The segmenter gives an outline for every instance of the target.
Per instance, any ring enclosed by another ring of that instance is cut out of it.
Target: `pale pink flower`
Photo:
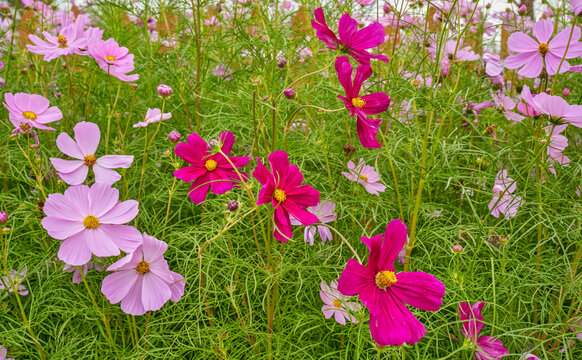
[[[548,166],[551,173],[556,174],[555,166],[560,165],[564,167],[568,166],[570,159],[562,153],[568,145],[568,140],[566,136],[562,135],[561,132],[567,128],[567,124],[554,126],[552,125],[544,127],[546,134],[550,136],[549,141],[547,147],[547,152],[549,164]]]
[[[161,109],[157,108],[152,109],[148,107],[147,113],[146,111],[145,119],[133,125],[134,128],[141,127],[146,127],[150,124],[160,122],[160,120],[166,120],[171,118],[173,114],[169,113],[164,113],[162,116]]]
[[[7,296],[10,293],[14,293],[15,289],[20,296],[25,296],[29,293],[27,289],[21,284],[26,276],[26,270],[24,269],[18,273],[16,270],[10,270],[8,275],[0,278],[0,295],[3,289],[7,291],[6,295],[0,296],[0,299]]]
[[[319,202],[316,206],[308,207],[307,211],[317,216],[320,223],[329,223],[334,221],[338,218],[335,212],[336,204],[332,202],[324,200]],[[314,244],[314,237],[318,232],[323,244],[324,242],[329,240],[330,242],[333,238],[331,231],[327,226],[319,225],[308,225],[305,228],[304,238],[306,243],[307,241],[312,247]],[[303,224],[292,215],[290,218],[291,225],[298,226]]]
[[[346,319],[354,323],[359,323],[358,319],[353,314],[361,310],[361,306],[360,303],[348,301],[349,298],[342,295],[337,289],[337,281],[333,280],[329,285],[324,281],[321,282],[320,287],[320,298],[326,304],[322,307],[322,311],[326,319],[333,317],[339,324],[344,325],[346,324]]]
[[[95,42],[89,46],[89,53],[94,58],[101,69],[109,74],[118,78],[119,80],[129,82],[139,80],[139,74],[127,74],[134,71],[134,54],[128,54],[129,50],[125,47],[120,47],[118,43],[112,38],[105,41],[99,41]]]
[[[86,41],[85,37],[78,37],[76,25],[72,24],[60,30],[58,36],[55,36],[46,31],[42,32],[47,41],[43,40],[37,36],[32,34],[28,36],[29,40],[35,45],[27,45],[28,50],[36,54],[44,55],[44,60],[48,62],[60,56],[68,56],[74,54],[83,55],[81,49],[86,48]]]
[[[373,167],[365,164],[363,158],[361,158],[357,166],[350,160],[347,165],[349,172],[341,172],[345,177],[352,181],[357,182],[363,186],[369,193],[379,196],[379,192],[384,192],[386,187],[380,182],[380,178],[378,174]]]
[[[582,11],[582,0],[569,0],[571,4],[572,8],[572,12],[576,15],[579,15]]]
[[[9,111],[9,116],[10,120],[15,127],[23,132],[29,132],[33,127],[42,130],[53,130],[55,129],[44,125],[62,119],[62,113],[57,106],[49,107],[49,100],[40,95],[34,94],[18,93],[14,94],[10,93],[5,93],[5,101],[4,105]]]
[[[105,269],[103,265],[99,263],[95,262],[90,262],[80,266],[75,266],[67,264],[64,265],[63,270],[64,272],[73,273],[72,282],[78,285],[82,281],[83,277],[86,277],[88,270],[94,269],[100,272],[104,271]],[[82,276],[79,267],[83,273]]]
[[[507,170],[498,171],[493,189],[493,197],[488,206],[491,213],[494,217],[499,217],[502,213],[507,221],[508,220],[516,215],[518,209],[522,203],[522,198],[517,195],[513,195],[513,193],[516,189],[516,183],[513,179],[508,177]]]
[[[550,121],[554,123],[560,123],[565,122],[574,126],[582,128],[582,105],[569,105],[568,102],[559,96],[555,96],[549,95],[544,92],[538,94],[534,97],[531,93],[528,86],[524,85],[521,96],[525,102],[534,109],[536,113],[546,115],[550,117]]]

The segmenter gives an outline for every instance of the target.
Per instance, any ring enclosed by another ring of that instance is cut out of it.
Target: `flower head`
[[[549,171],[554,174],[556,174],[555,166],[560,165],[564,167],[568,166],[570,159],[562,153],[568,145],[568,140],[566,136],[562,135],[561,133],[567,126],[565,123],[564,125],[550,126],[546,126],[544,129],[547,135],[549,135],[549,142],[547,146],[547,152],[549,164]]]
[[[349,301],[337,290],[337,281],[331,281],[329,285],[323,280],[320,285],[321,291],[319,292],[321,300],[326,304],[322,307],[322,311],[326,319],[333,317],[339,324],[344,325],[346,324],[346,319],[354,323],[359,323],[358,319],[352,314],[361,310],[361,305],[355,302]]]
[[[12,358],[7,358],[7,349],[1,345],[0,346],[0,360],[15,360]]]
[[[4,276],[5,277],[0,278],[0,291],[6,290],[10,293],[14,293],[16,290],[20,296],[25,296],[29,293],[27,289],[22,284],[26,276],[26,270],[24,269],[18,273],[16,270],[10,270],[8,275]]]
[[[52,128],[45,125],[47,124],[62,119],[63,115],[57,106],[49,107],[49,100],[40,95],[34,94],[18,93],[14,94],[10,93],[4,93],[5,101],[4,106],[8,109],[10,120],[15,127],[23,132],[29,132],[33,127],[42,130],[55,130]]]
[[[79,35],[77,29],[77,25],[71,24],[60,30],[59,34],[55,36],[46,31],[42,32],[47,41],[43,40],[37,36],[32,34],[28,36],[29,40],[35,45],[27,45],[28,50],[35,54],[44,55],[44,61],[50,61],[60,56],[66,56],[74,54],[83,55],[83,53],[81,49],[86,48],[87,41],[83,34]]]
[[[168,136],[168,140],[172,142],[173,143],[177,143],[180,141],[181,137],[180,133],[176,131],[172,131]]]
[[[517,195],[513,195],[513,193],[516,189],[516,184],[514,180],[507,175],[507,170],[498,171],[493,189],[493,197],[488,206],[491,213],[494,217],[499,217],[502,213],[507,220],[515,216],[519,207],[522,205],[522,198]]]
[[[357,182],[363,186],[369,193],[379,196],[379,192],[384,192],[386,187],[380,182],[380,178],[378,174],[372,166],[366,165],[364,160],[361,157],[357,166],[350,160],[347,164],[349,172],[341,172],[345,177],[352,181]]]
[[[560,124],[565,122],[574,126],[582,128],[582,105],[571,105],[565,100],[562,97],[549,95],[544,92],[538,94],[534,96],[527,85],[524,85],[521,95],[526,104],[533,109],[535,115],[547,115],[554,124]]]
[[[337,216],[335,212],[336,204],[329,201],[321,201],[316,206],[308,207],[307,210],[318,217],[320,223],[329,223],[336,220]],[[319,225],[310,225],[305,227],[305,235],[304,233],[305,242],[308,242],[312,247],[314,244],[314,237],[318,232],[323,244],[327,240],[331,241],[333,237],[331,232],[327,226]],[[295,217],[291,216],[290,220],[292,225],[296,226],[302,224]]]
[[[109,74],[118,78],[119,80],[127,82],[135,81],[139,79],[139,74],[134,74],[128,75],[128,73],[134,71],[134,54],[128,54],[129,50],[125,47],[120,47],[118,43],[112,38],[105,40],[96,41],[89,45],[89,53],[94,58],[101,69]]]
[[[162,97],[169,97],[172,93],[172,89],[170,86],[163,84],[162,84],[158,86],[157,90],[158,94]]]
[[[509,353],[500,340],[490,336],[479,336],[481,330],[484,324],[483,321],[484,319],[481,313],[484,303],[482,302],[477,302],[471,306],[467,303],[464,302],[459,305],[459,314],[462,321],[463,319],[463,329],[461,330],[464,336],[476,346],[474,360],[498,360]]]
[[[0,225],[1,225],[5,224],[8,220],[8,216],[6,212],[5,211],[1,211],[0,214]]]
[[[160,122],[160,120],[166,120],[171,118],[173,114],[169,113],[166,113],[162,114],[161,109],[157,108],[152,109],[148,107],[144,120],[137,123],[133,125],[134,128],[141,127],[146,127],[150,124]]]

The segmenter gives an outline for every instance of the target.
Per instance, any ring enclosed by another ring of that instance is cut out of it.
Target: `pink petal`
[[[93,166],[93,170],[95,175],[95,182],[98,183],[110,185],[113,184],[121,179],[121,175],[114,170],[102,166],[98,164],[98,163]]]
[[[85,164],[82,160],[65,160],[57,158],[50,158],[50,160],[52,164],[58,172],[66,173],[70,173],[78,169]]]
[[[162,258],[163,260],[163,255],[166,251],[168,247],[166,243],[162,241],[157,239],[154,237],[144,233],[143,238],[143,248],[142,248],[144,260],[149,263],[153,263]]]
[[[121,308],[125,313],[136,316],[141,316],[147,311],[144,307],[142,300],[142,290],[143,276],[140,276],[135,282],[121,302]]]
[[[137,201],[133,200],[129,200],[116,204],[115,206],[100,217],[99,218],[100,223],[105,224],[123,224],[131,221],[137,216],[138,212],[138,205]]]
[[[80,148],[78,147],[76,142],[67,134],[63,132],[57,138],[56,143],[58,148],[65,154],[73,158],[83,160],[84,156]]]
[[[84,155],[94,155],[97,149],[100,139],[100,132],[99,128],[96,124],[88,122],[81,122],[76,124],[74,128],[75,138],[79,147]]]
[[[168,284],[158,277],[150,272],[143,275],[142,294],[142,302],[145,309],[153,311],[158,310],[171,298],[172,294]]]
[[[102,257],[115,256],[120,255],[120,250],[109,236],[99,228],[93,229],[88,229],[85,231],[87,240],[87,244],[92,253],[97,256]]]
[[[510,353],[506,348],[505,348],[500,340],[493,337],[487,336],[481,336],[477,341],[478,351],[479,351],[485,354],[484,359],[490,359],[497,360]]]
[[[74,220],[80,223],[84,220],[84,216],[75,209],[71,207],[71,205],[67,199],[63,194],[53,193],[48,196],[43,209],[44,213],[48,216],[70,220]]]
[[[119,193],[116,188],[112,188],[109,184],[100,183],[96,183],[90,187],[89,197],[91,201],[91,215],[95,216],[99,219],[105,214],[113,208],[118,201],[119,197]]]
[[[129,270],[119,271],[106,276],[103,280],[101,290],[101,291],[109,301],[112,304],[116,304],[125,298],[130,290],[138,279],[138,272],[134,269]]]
[[[83,183],[86,179],[88,174],[88,167],[81,162],[81,165],[76,169],[71,172],[66,173],[62,172],[58,172],[59,177],[66,183],[70,185],[79,185]],[[66,161],[65,159],[61,161]]]
[[[135,251],[137,247],[143,242],[142,235],[138,230],[131,226],[123,225],[116,225],[104,224],[99,226],[99,230],[103,231],[106,235],[109,238],[113,241],[118,248],[127,253],[131,253]]]
[[[106,155],[97,159],[97,164],[105,168],[113,169],[114,168],[129,168],[132,163],[135,157],[131,155]]]
[[[539,43],[533,39],[529,36],[521,32],[517,32],[512,34],[507,41],[507,45],[510,51],[519,52],[521,53],[524,52],[538,51]]]
[[[171,274],[173,278],[173,282],[170,287],[170,288],[172,294],[171,299],[174,303],[180,300],[184,294],[185,286],[186,282],[183,276],[177,273],[170,271],[170,275]]]
[[[533,25],[533,35],[540,43],[544,43],[548,44],[549,40],[553,33],[553,25],[551,21],[546,19],[542,19]]]
[[[86,228],[81,221],[64,219],[51,216],[49,216],[42,219],[41,223],[43,227],[51,237],[60,240],[64,240],[84,230]]]
[[[92,254],[87,243],[86,232],[82,231],[70,237],[61,243],[58,253],[58,258],[68,264],[75,266],[79,266],[88,263],[91,259]]]
[[[70,206],[76,210],[84,220],[85,216],[91,214],[91,205],[89,195],[90,190],[88,186],[84,185],[75,185],[67,188],[64,193],[65,198],[68,202]]]

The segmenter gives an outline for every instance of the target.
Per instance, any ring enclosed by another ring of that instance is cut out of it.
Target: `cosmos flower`
[[[507,170],[498,171],[493,189],[493,197],[488,206],[493,216],[498,218],[502,213],[507,221],[509,219],[516,215],[517,209],[521,206],[522,198],[517,195],[513,195],[513,193],[516,189],[516,184],[514,180],[507,175]]]
[[[337,281],[331,281],[329,285],[323,280],[320,285],[321,291],[319,292],[321,300],[326,304],[322,307],[322,311],[326,319],[333,317],[340,325],[345,325],[347,320],[353,323],[359,323],[358,319],[352,314],[361,310],[361,305],[355,302],[348,301],[337,289]]]
[[[572,12],[576,15],[580,15],[578,14],[582,13],[582,0],[569,0],[571,4],[572,8]]]
[[[271,171],[257,159],[258,163],[252,175],[263,185],[258,195],[257,205],[265,204],[270,202],[275,209],[273,216],[274,226],[274,236],[277,241],[289,241],[292,237],[292,231],[290,219],[290,214],[294,217],[303,225],[310,225],[319,221],[318,217],[307,210],[308,207],[317,205],[319,201],[319,192],[309,185],[300,185],[303,181],[303,176],[299,170],[295,165],[290,165],[287,153],[280,151],[276,151],[269,155],[269,162],[271,167]]]
[[[404,272],[396,273],[393,264],[407,239],[407,228],[400,220],[395,219],[387,226],[384,234],[377,235],[371,238],[364,237],[360,238],[367,246],[369,250],[368,264],[365,266],[350,258],[338,281],[338,289],[344,296],[352,296],[358,294],[361,301],[370,310],[370,331],[375,342],[381,346],[392,345],[413,344],[419,341],[426,333],[426,329],[405,305],[405,303],[423,310],[436,311],[440,308],[445,292],[445,285],[432,275],[422,272]]]
[[[49,100],[40,95],[34,94],[18,93],[14,94],[10,93],[4,93],[5,101],[4,106],[8,109],[10,121],[18,129],[23,132],[29,132],[33,127],[42,130],[54,130],[56,129],[44,125],[59,120],[64,116],[57,106],[49,107]]]
[[[329,223],[336,220],[337,216],[335,212],[336,204],[329,201],[321,201],[316,206],[307,208],[307,210],[318,217],[320,223]],[[305,235],[304,233],[305,242],[308,242],[312,247],[314,244],[314,238],[317,232],[318,232],[323,244],[327,240],[331,241],[333,237],[331,232],[327,226],[319,225],[311,225],[305,227]],[[295,217],[291,216],[290,220],[292,225],[296,226],[302,224]]]
[[[129,200],[118,203],[119,197],[118,190],[105,183],[96,183],[90,187],[83,185],[70,186],[63,194],[57,193],[50,194],[46,200],[43,210],[47,217],[42,219],[42,225],[51,237],[60,240],[64,240],[60,245],[58,253],[59,259],[70,265],[77,266],[83,265],[90,261],[93,254],[98,257],[119,256],[121,250],[127,253],[131,253],[141,244],[142,236],[133,226],[121,225],[131,221],[138,215],[138,203],[134,200]]]
[[[582,105],[571,105],[565,100],[562,97],[549,95],[543,92],[533,96],[528,86],[524,85],[521,95],[523,100],[533,109],[536,115],[547,115],[552,123],[559,124],[564,122],[574,126],[582,128]]]
[[[143,242],[133,253],[127,255],[108,267],[107,271],[115,272],[105,277],[102,284],[101,291],[112,304],[121,303],[121,308],[125,313],[136,316],[142,315],[148,311],[158,310],[170,299],[175,303],[184,295],[185,281],[184,277],[170,270],[167,262],[163,256],[167,249],[166,243],[144,233]]]
[[[115,168],[127,168],[132,164],[134,157],[131,155],[107,155],[97,158],[95,155],[100,139],[100,132],[99,128],[96,124],[88,122],[81,122],[76,124],[73,129],[75,134],[75,141],[65,132],[61,133],[57,138],[56,142],[59,149],[65,154],[77,160],[67,160],[56,158],[50,158],[51,162],[57,171],[61,179],[70,185],[77,185],[81,184],[86,180],[89,168],[92,168],[95,175],[95,183],[101,183],[112,184],[121,179],[121,175],[114,171]]]
[[[5,277],[0,278],[0,295],[3,290],[7,290],[8,293],[4,295],[5,296],[0,296],[0,299],[8,295],[9,293],[14,293],[15,288],[20,296],[25,296],[29,293],[22,283],[26,275],[26,269],[21,270],[23,271],[18,272],[15,270],[10,270],[8,275],[4,276]]]
[[[350,160],[347,164],[349,172],[341,172],[345,177],[352,181],[357,182],[363,186],[364,186],[365,190],[371,194],[379,196],[379,192],[384,192],[386,187],[380,183],[380,178],[378,174],[373,167],[365,164],[363,158],[360,158],[358,165],[356,166],[353,161]]]
[[[100,272],[105,270],[104,266],[100,263],[91,261],[86,264],[80,266],[81,270],[79,270],[79,266],[73,266],[66,263],[63,268],[63,272],[73,273],[72,282],[75,284],[79,284],[86,275],[89,270],[94,269]],[[81,271],[84,273],[81,275]]]
[[[112,38],[111,39],[93,42],[89,47],[89,53],[94,58],[101,69],[109,74],[118,78],[119,80],[127,82],[135,81],[139,79],[139,75],[135,74],[127,75],[134,70],[134,54],[128,54],[129,50],[125,47],[120,47],[118,43]]]
[[[172,117],[172,113],[164,113],[162,116],[161,109],[157,108],[152,109],[148,107],[147,113],[146,111],[145,119],[133,125],[134,128],[141,127],[146,127],[150,124],[158,122],[169,119]]]
[[[462,321],[463,319],[463,330],[461,330],[464,336],[472,342],[476,346],[474,358],[476,360],[498,360],[509,353],[500,340],[490,336],[479,336],[481,330],[484,324],[484,319],[481,313],[484,303],[482,302],[477,302],[471,306],[468,303],[464,302],[459,305],[459,314]]]
[[[562,135],[561,132],[564,131],[568,124],[563,124],[565,125],[549,126],[544,127],[546,134],[549,135],[549,140],[547,146],[547,151],[549,166],[548,164],[549,170],[552,174],[556,174],[555,166],[559,165],[565,167],[569,165],[570,159],[562,153],[568,145],[568,140],[566,136]]]
[[[87,42],[84,36],[78,38],[77,25],[72,24],[60,30],[58,36],[55,36],[46,31],[42,32],[47,41],[43,40],[37,36],[32,34],[28,36],[29,40],[35,45],[27,45],[28,50],[33,53],[41,55],[44,55],[44,60],[48,62],[61,56],[68,56],[74,54],[83,55],[82,49],[86,47]]]
[[[189,196],[194,203],[199,204],[205,201],[208,192],[211,188],[214,194],[222,194],[233,189],[234,184],[240,181],[239,177],[226,158],[221,153],[214,153],[208,150],[209,146],[198,134],[193,133],[188,136],[187,143],[179,143],[175,148],[175,154],[190,164],[189,165],[173,172],[174,176],[186,182],[193,182],[190,188]],[[238,157],[228,156],[235,142],[235,136],[229,131],[220,133],[219,140],[213,140],[213,142],[218,144],[223,152],[234,165],[237,168],[243,168],[249,160],[249,157]],[[247,174],[241,171],[240,173],[245,181],[247,180]]]
[[[7,349],[1,345],[0,346],[0,360],[15,360],[12,358],[7,358]]]

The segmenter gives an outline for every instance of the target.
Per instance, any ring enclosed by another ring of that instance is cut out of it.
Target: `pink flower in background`
[[[352,181],[357,182],[363,186],[368,193],[379,196],[379,192],[384,192],[386,187],[380,183],[380,178],[378,174],[373,167],[365,164],[363,158],[360,158],[358,165],[356,166],[353,161],[350,160],[347,164],[349,172],[341,172],[345,177]]]
[[[568,166],[570,159],[562,153],[568,145],[568,140],[566,136],[562,135],[561,132],[565,130],[568,124],[563,125],[551,126],[546,126],[544,129],[547,135],[550,135],[549,142],[547,146],[547,151],[549,166],[549,170],[552,174],[556,174],[555,166],[560,165],[564,167]]]
[[[179,143],[174,150],[177,156],[189,163],[189,165],[173,172],[174,176],[186,182],[193,182],[190,188],[189,196],[194,203],[199,204],[205,201],[208,192],[211,188],[214,194],[222,194],[233,189],[234,184],[240,181],[239,177],[226,158],[221,153],[213,153],[208,150],[209,146],[198,134],[193,133],[188,136],[187,143]],[[234,135],[229,131],[220,133],[218,141],[212,140],[220,146],[223,153],[228,156],[235,141]],[[250,157],[237,157],[229,156],[228,158],[233,163],[236,168],[243,168],[249,161]],[[247,180],[247,174],[241,171],[240,173],[245,181]]]
[[[521,95],[524,101],[535,110],[536,113],[546,115],[550,117],[552,122],[557,123],[565,122],[574,126],[582,128],[582,105],[569,105],[568,102],[559,96],[555,96],[549,95],[544,92],[538,94],[534,97],[531,93],[528,86],[524,85]]]
[[[135,81],[139,79],[139,75],[135,74],[127,75],[134,70],[134,54],[128,54],[128,49],[125,47],[120,47],[118,43],[112,38],[105,41],[98,41],[89,45],[89,54],[94,58],[101,69],[109,74],[118,78],[119,80],[127,82]]]
[[[57,138],[56,142],[59,149],[65,154],[77,160],[67,160],[56,158],[50,158],[51,162],[57,171],[61,179],[70,185],[78,185],[82,183],[86,180],[89,168],[92,168],[95,175],[95,183],[101,183],[112,184],[121,179],[121,175],[112,169],[119,168],[127,168],[132,164],[134,157],[131,155],[106,155],[96,159],[95,155],[100,139],[100,132],[99,128],[96,124],[88,122],[81,122],[76,124],[73,129],[75,134],[75,141],[65,132],[61,133]]]
[[[448,40],[445,45],[442,58],[441,67],[444,68],[451,63],[456,63],[479,60],[480,56],[473,51],[470,46],[463,47],[463,40]],[[436,58],[436,51],[437,47],[434,43],[434,48],[433,59]],[[433,49],[432,47],[429,49]]]
[[[582,0],[569,0],[572,7],[572,11],[575,15],[579,15],[582,11]]]
[[[49,107],[49,100],[40,95],[34,94],[18,93],[14,94],[10,93],[4,93],[5,101],[4,105],[8,110],[11,123],[18,129],[24,132],[29,132],[33,127],[42,130],[55,130],[52,128],[45,125],[47,124],[62,119],[63,115],[57,106]]]
[[[505,60],[505,67],[509,69],[519,69],[517,74],[530,78],[538,77],[541,73],[544,65],[548,74],[554,75],[558,72],[558,68],[564,56],[564,60],[560,68],[560,73],[567,72],[570,68],[570,64],[566,59],[571,59],[582,55],[582,45],[579,41],[581,34],[580,28],[575,27],[566,54],[566,48],[572,29],[569,27],[563,30],[550,40],[553,33],[554,27],[550,20],[543,19],[534,24],[533,29],[533,33],[535,40],[524,33],[520,32],[513,33],[508,40],[508,49],[518,54],[508,56]]]
[[[481,313],[484,303],[482,302],[477,302],[471,306],[467,303],[464,302],[459,304],[459,314],[462,321],[463,319],[463,330],[461,330],[464,336],[470,340],[476,346],[474,358],[476,360],[498,360],[510,353],[503,345],[501,341],[493,337],[487,336],[479,336],[481,330],[484,324],[483,321],[484,319]]]
[[[504,74],[503,65],[498,55],[490,53],[485,53],[483,56],[483,62],[485,62],[485,72],[488,78],[490,78],[491,82],[496,85],[503,86],[504,81],[503,76]]]
[[[118,203],[119,193],[117,189],[111,188],[109,184],[97,183],[90,187],[83,185],[70,186],[63,194],[56,193],[50,194],[46,200],[43,210],[47,217],[42,219],[42,225],[51,237],[60,240],[65,240],[61,243],[58,253],[59,259],[70,265],[77,266],[83,265],[90,261],[93,254],[99,257],[118,256],[121,250],[127,253],[133,252],[141,243],[142,237],[139,231],[132,226],[122,225],[134,219],[138,212],[138,203],[134,200],[129,200]]]
[[[343,100],[352,117],[356,114],[357,122],[357,130],[360,141],[363,146],[367,148],[377,148],[382,147],[376,138],[381,123],[381,119],[370,119],[366,116],[376,114],[386,111],[390,103],[390,99],[387,94],[380,92],[364,95],[360,97],[360,92],[363,82],[367,80],[372,74],[372,70],[370,66],[366,65],[359,65],[354,79],[352,83],[352,75],[353,67],[351,66],[347,57],[343,56],[336,59],[335,66],[339,80],[344,89],[346,96],[338,95],[337,97]]]
[[[104,266],[99,263],[93,262],[88,262],[88,263],[80,266],[83,273],[82,276],[78,266],[73,266],[68,264],[64,264],[63,271],[69,273],[73,272],[72,282],[75,284],[79,284],[86,275],[89,270],[94,269],[100,272],[105,270]]]
[[[516,185],[515,181],[507,176],[507,170],[498,171],[493,189],[493,197],[488,206],[493,216],[498,218],[502,213],[507,221],[509,219],[516,215],[517,209],[521,206],[522,200],[520,196],[511,194],[516,190]]]
[[[0,360],[15,360],[12,358],[7,358],[7,349],[1,345],[0,346]]]
[[[157,311],[170,299],[174,302],[179,301],[184,294],[185,282],[184,277],[170,270],[167,262],[163,256],[167,249],[166,243],[144,233],[143,242],[132,254],[127,255],[108,267],[107,271],[115,272],[105,277],[102,284],[101,291],[112,304],[121,303],[121,308],[125,313],[136,316],[142,315],[149,311]]]
[[[307,208],[307,211],[317,216],[320,223],[329,223],[336,220],[337,216],[335,212],[336,204],[326,200],[320,202],[316,206]],[[308,242],[312,247],[314,244],[314,239],[317,232],[318,232],[323,244],[327,240],[331,241],[333,238],[331,231],[327,226],[319,225],[311,225],[305,227],[305,235],[304,233],[305,242]],[[298,226],[302,223],[293,216],[291,216],[290,219],[291,225]]]
[[[533,354],[529,353],[528,353],[522,355],[519,360],[542,360]]]
[[[225,81],[230,81],[233,79],[229,76],[232,74],[232,70],[224,65],[217,65],[212,72],[213,75],[217,76],[221,79]]]
[[[364,237],[360,238],[367,246],[369,250],[368,264],[365,266],[350,258],[338,281],[338,289],[344,296],[352,296],[358,294],[361,301],[370,310],[370,331],[375,342],[381,346],[392,345],[413,344],[419,341],[426,333],[426,328],[410,311],[405,304],[428,311],[437,311],[442,304],[442,299],[445,294],[445,285],[432,275],[422,272],[404,272],[396,273],[393,264],[407,239],[407,228],[400,220],[395,219],[387,226],[384,234],[377,235],[371,238]]]
[[[347,320],[353,323],[359,323],[358,319],[352,314],[361,310],[361,305],[355,302],[347,301],[345,297],[337,290],[337,281],[331,281],[329,285],[323,280],[320,285],[321,291],[319,292],[321,300],[326,304],[322,307],[322,311],[326,319],[333,317],[340,325],[345,325]]]
[[[35,45],[27,45],[28,50],[36,54],[44,55],[44,60],[48,62],[60,56],[68,56],[74,54],[83,55],[82,49],[86,47],[86,41],[85,37],[78,37],[76,25],[70,25],[60,30],[58,36],[55,36],[46,31],[42,32],[47,41],[43,40],[37,36],[32,34],[28,36],[29,40]]]
[[[157,108],[152,109],[148,107],[147,113],[146,111],[145,119],[133,125],[134,128],[141,127],[146,127],[150,124],[158,122],[169,119],[172,117],[172,113],[164,113],[162,116],[161,109]]]
[[[378,59],[387,63],[390,60],[384,55],[370,54],[367,50],[378,46],[384,42],[385,32],[381,24],[377,23],[373,23],[358,31],[358,23],[347,13],[343,15],[338,24],[338,28],[339,40],[326,23],[325,16],[321,7],[314,11],[315,20],[311,20],[312,27],[316,30],[317,37],[326,44],[327,48],[335,50],[339,50],[350,55],[359,63],[367,66],[372,58]]]
[[[495,106],[503,113],[507,120],[515,122],[521,122],[525,117],[510,110],[515,109],[516,105],[515,101],[501,92],[495,92],[491,91],[491,95],[494,101]]]
[[[269,159],[271,171],[257,159],[258,163],[252,175],[263,185],[258,195],[257,205],[265,204],[270,202],[275,209],[273,216],[274,226],[274,236],[277,241],[289,241],[292,237],[292,231],[290,219],[290,214],[294,217],[303,225],[310,225],[319,221],[318,217],[307,210],[308,207],[317,205],[319,201],[319,192],[309,185],[300,185],[304,181],[303,176],[299,170],[295,165],[290,165],[287,153],[280,151],[276,151],[269,155]]]
[[[26,270],[24,269],[18,273],[16,270],[10,270],[8,275],[0,278],[0,295],[2,292],[2,290],[6,290],[7,292],[4,296],[0,296],[0,300],[1,299],[6,296],[10,293],[14,293],[15,288],[20,296],[25,296],[29,293],[27,289],[22,285],[23,281],[26,276]]]

